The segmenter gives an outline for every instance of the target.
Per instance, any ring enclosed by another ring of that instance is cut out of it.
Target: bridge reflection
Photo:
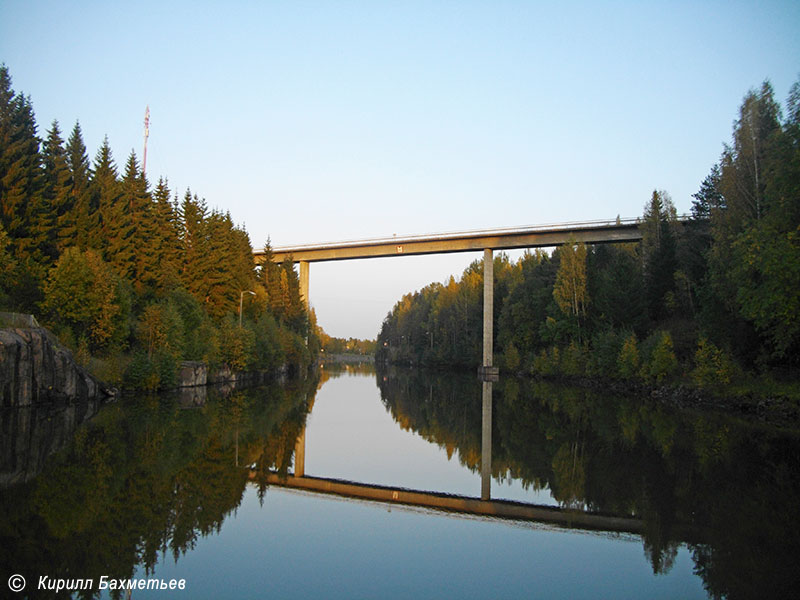
[[[640,519],[567,510],[555,507],[502,500],[488,500],[433,492],[358,483],[341,480],[306,476],[280,475],[276,473],[267,473],[266,484],[282,487],[382,503],[390,503],[481,517],[546,523],[574,529],[615,532],[641,533],[644,529]],[[253,472],[250,479],[262,481],[264,476]]]
[[[305,428],[299,435],[295,446],[293,475],[282,475],[275,472],[260,473],[252,471],[249,479],[270,485],[379,503],[391,503],[471,516],[544,523],[572,529],[641,534],[644,529],[642,520],[625,516],[593,513],[577,510],[505,500],[491,500],[492,446],[492,381],[483,381],[482,386],[481,493],[480,498],[429,491],[368,484],[339,479],[305,476]]]

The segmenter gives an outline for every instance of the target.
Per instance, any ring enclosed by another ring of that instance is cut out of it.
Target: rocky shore
[[[43,327],[0,329],[0,408],[29,406],[42,403],[67,400],[74,401],[101,400],[115,394],[115,390],[107,387],[76,363],[71,352],[60,344],[56,338]]]

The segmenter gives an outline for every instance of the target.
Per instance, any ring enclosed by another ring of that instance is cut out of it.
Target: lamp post
[[[243,297],[244,293],[247,293],[253,295],[257,295],[252,291],[246,290],[244,291],[240,291],[239,315],[239,326],[241,329],[242,325],[242,311]]]

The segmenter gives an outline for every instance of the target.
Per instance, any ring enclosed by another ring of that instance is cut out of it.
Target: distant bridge
[[[484,301],[483,362],[479,369],[481,377],[496,378],[498,374],[497,368],[492,366],[493,342],[493,250],[502,250],[559,246],[571,240],[588,244],[630,242],[639,241],[642,237],[640,221],[636,219],[617,219],[612,221],[598,221],[578,222],[533,226],[420,235],[279,247],[272,249],[272,260],[279,263],[288,258],[300,264],[300,292],[307,305],[309,296],[309,263],[316,262],[386,257],[480,251],[484,251]],[[257,263],[264,262],[265,252],[255,251],[254,256]]]

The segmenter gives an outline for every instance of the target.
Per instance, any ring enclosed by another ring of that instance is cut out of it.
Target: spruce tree
[[[119,274],[133,283],[137,295],[142,298],[154,285],[158,271],[157,256],[152,245],[154,234],[154,221],[151,209],[152,205],[147,189],[146,181],[141,172],[135,153],[132,151],[126,164],[125,173],[120,184],[119,210],[116,215],[116,231],[111,243],[111,261]]]
[[[79,122],[77,120],[66,145],[66,156],[72,183],[71,195],[75,219],[76,237],[77,245],[82,249],[95,246],[92,240],[97,231],[99,224],[99,216],[97,198],[92,196],[90,188],[91,172],[89,161]]]
[[[641,244],[645,290],[649,315],[652,320],[659,321],[668,315],[667,294],[674,291],[674,275],[677,269],[676,246],[674,227],[676,212],[669,195],[663,191],[654,190],[650,201],[645,207],[642,226],[643,234]]]
[[[179,282],[180,256],[180,225],[174,206],[171,202],[171,194],[167,181],[161,177],[153,193],[153,207],[154,233],[152,243],[157,263],[157,274],[156,291],[159,295],[178,286]]]
[[[53,261],[65,248],[76,244],[77,236],[71,175],[68,165],[67,156],[60,133],[58,122],[54,120],[49,131],[43,147],[44,187],[44,198],[42,215],[39,228],[46,237],[48,245],[53,245],[47,250]]]
[[[109,249],[112,238],[116,233],[115,217],[120,210],[119,204],[120,187],[116,165],[114,161],[108,140],[106,136],[94,159],[94,167],[90,184],[90,190],[91,204],[97,207],[97,220],[93,234],[89,238],[90,246],[103,251],[104,258],[110,263]]]
[[[2,210],[2,223],[11,240],[16,255],[39,260],[40,243],[43,237],[37,229],[37,222],[42,214],[42,191],[40,141],[37,135],[37,128],[30,99],[13,91],[7,68],[3,64],[0,68],[0,206]]]

